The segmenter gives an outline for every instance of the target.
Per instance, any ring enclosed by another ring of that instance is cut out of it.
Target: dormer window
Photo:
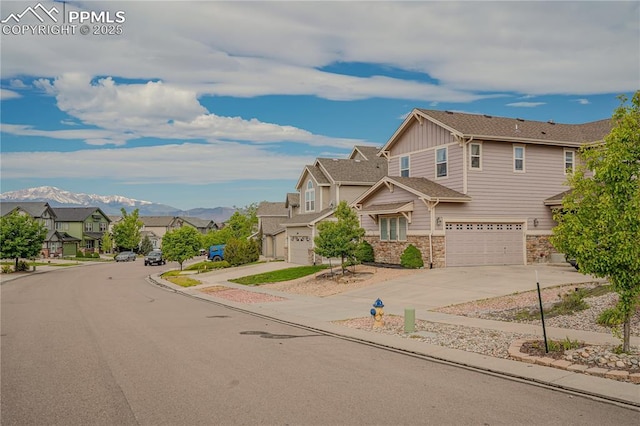
[[[315,189],[311,180],[309,180],[306,186],[305,195],[305,211],[307,212],[311,212],[315,211]]]

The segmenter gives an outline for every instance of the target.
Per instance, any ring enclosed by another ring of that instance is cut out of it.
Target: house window
[[[469,165],[470,169],[474,169],[481,170],[481,144],[477,143],[473,143],[469,145],[470,161]]]
[[[101,232],[105,232],[107,229],[107,223],[105,222],[100,222],[99,227],[99,228]]]
[[[564,173],[566,174],[570,174],[574,170],[575,164],[575,152],[572,150],[565,150],[564,153]]]
[[[409,156],[404,156],[400,158],[400,176],[403,177],[409,177]]]
[[[447,147],[441,148],[436,150],[436,178],[443,177],[447,176]]]
[[[397,217],[390,217],[380,218],[380,237],[381,241],[406,241],[407,225],[407,219],[403,216],[399,216]]]
[[[514,146],[513,149],[514,167],[514,171],[519,172],[525,172],[525,146]]]
[[[59,231],[65,231],[69,229],[69,224],[65,222],[56,222],[55,225],[55,229]]]
[[[309,180],[306,187],[305,196],[305,208],[306,212],[315,211],[315,189],[311,180]]]
[[[92,232],[93,230],[93,223],[89,222],[85,222],[85,227],[84,227],[86,232]]]

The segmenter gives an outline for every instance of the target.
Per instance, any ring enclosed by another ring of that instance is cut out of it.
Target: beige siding
[[[418,152],[410,153],[410,177],[422,177],[438,183],[460,192],[463,192],[463,152],[462,148],[459,144],[455,143],[447,146],[447,151],[448,159],[447,169],[448,177],[436,178],[436,169],[435,164],[436,152],[436,148],[431,148]],[[399,165],[401,156],[394,157],[389,160],[389,176],[400,176],[400,167]]]
[[[353,201],[371,187],[367,186],[359,186],[345,185],[339,187],[339,196],[340,196],[338,201],[345,201],[349,203]]]
[[[422,119],[422,124],[416,121],[410,126],[403,133],[392,147],[389,154],[393,157],[401,155],[452,142],[455,141],[451,132],[427,120]]]
[[[331,195],[331,187],[326,186],[320,187],[316,189],[316,211],[318,212],[324,209],[328,208],[332,200]]]
[[[461,205],[444,203],[437,206],[436,216],[463,218],[493,217],[498,218],[528,218],[527,227],[529,231],[550,230],[554,225],[551,210],[542,202],[547,198],[568,189],[563,184],[566,180],[563,167],[563,148],[537,145],[527,145],[525,151],[525,173],[513,172],[513,144],[501,142],[484,142],[482,150],[482,170],[468,170],[468,195],[472,197],[472,201]],[[539,223],[537,229],[533,223],[534,218],[538,218]]]
[[[430,214],[425,204],[421,201],[417,199],[415,195],[395,186],[394,192],[389,192],[384,186],[376,194],[375,198],[372,199],[372,204],[384,204],[389,203],[414,201],[414,210],[412,214],[411,222],[408,226],[408,234],[430,229]],[[368,222],[366,222],[367,227],[363,226],[365,230],[377,230],[378,225],[374,221]],[[366,209],[367,204],[363,205]],[[371,225],[373,229],[369,228]]]

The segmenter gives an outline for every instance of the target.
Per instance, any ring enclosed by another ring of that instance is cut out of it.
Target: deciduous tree
[[[623,351],[630,351],[630,323],[639,301],[640,287],[640,90],[633,97],[629,106],[625,98],[613,114],[612,123],[613,127],[602,143],[583,147],[579,152],[584,164],[577,167],[569,180],[572,190],[563,200],[563,210],[556,213],[555,218],[558,223],[551,239],[556,248],[576,259],[581,272],[608,279],[619,296],[615,317],[620,318],[623,323]]]
[[[32,258],[39,255],[41,251],[43,243],[46,237],[46,227],[28,215],[14,212],[0,219],[0,258],[7,259],[15,258],[15,266],[14,270],[18,271],[18,262],[20,258]]]
[[[183,267],[183,262],[197,255],[202,244],[202,235],[194,228],[190,226],[181,226],[183,227],[167,232],[162,239],[162,246],[163,254],[168,261],[178,261],[181,271]]]
[[[121,210],[123,219],[113,226],[113,238],[117,247],[129,250],[134,250],[141,243],[141,230],[143,226],[143,222],[139,218],[139,211],[137,208],[129,215],[123,207]]]
[[[321,222],[318,226],[319,235],[314,238],[315,252],[320,255],[328,258],[337,257],[341,258],[341,262],[342,272],[345,273],[346,263],[346,259],[353,258],[361,238],[364,236],[365,231],[360,227],[357,215],[348,205],[345,201],[341,201],[337,206],[333,216],[338,220]]]

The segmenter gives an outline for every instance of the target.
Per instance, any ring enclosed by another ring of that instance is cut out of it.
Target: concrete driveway
[[[380,297],[385,303],[392,300],[395,305],[429,310],[434,308],[522,292],[536,290],[536,272],[540,286],[544,288],[567,284],[573,284],[597,281],[605,281],[584,275],[567,265],[536,265],[516,266],[507,266],[457,267],[418,271],[414,274],[390,280],[367,287],[331,297],[337,299],[351,299],[355,301],[373,301]]]

